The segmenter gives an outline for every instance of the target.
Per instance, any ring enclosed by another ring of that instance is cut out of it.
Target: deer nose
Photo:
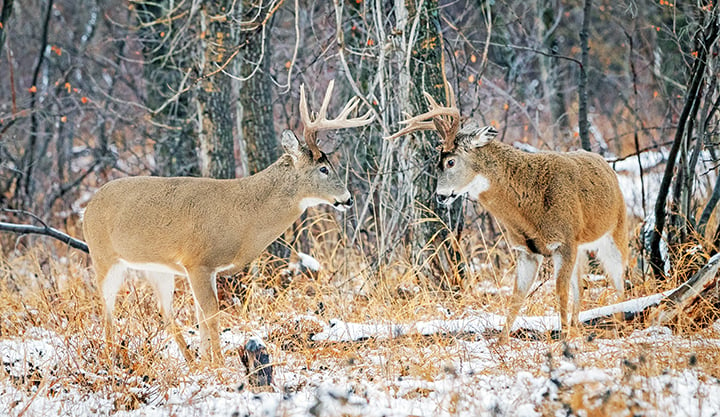
[[[449,195],[437,194],[436,197],[436,202],[442,205],[446,204],[450,198],[450,196]]]
[[[352,206],[354,204],[354,200],[352,196],[346,200],[343,204],[347,206]]]

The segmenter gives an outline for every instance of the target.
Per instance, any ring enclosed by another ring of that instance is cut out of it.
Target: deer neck
[[[496,141],[492,141],[478,149],[474,169],[479,174],[485,177],[490,184],[490,188],[480,196],[480,201],[485,205],[500,200],[511,205],[516,205],[519,197],[517,181],[518,173],[526,172],[528,168],[528,154],[509,145]]]
[[[239,179],[243,189],[256,190],[262,190],[254,196],[258,210],[264,213],[274,213],[273,220],[278,223],[287,223],[286,228],[302,214],[299,204],[302,198],[297,172],[293,166],[289,156],[285,155],[263,170],[249,177]]]

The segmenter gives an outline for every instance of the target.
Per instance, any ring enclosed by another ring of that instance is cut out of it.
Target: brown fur
[[[544,256],[552,256],[556,263],[556,280],[562,328],[566,331],[569,327],[567,314],[569,293],[572,277],[576,262],[580,264],[586,259],[578,253],[579,245],[595,242],[608,233],[619,252],[622,272],[627,262],[628,242],[626,226],[626,208],[616,175],[604,159],[596,154],[583,151],[565,153],[551,152],[528,153],[491,139],[497,134],[493,130],[483,139],[481,129],[465,129],[457,136],[455,150],[443,155],[438,186],[439,198],[452,196],[465,187],[479,174],[487,179],[487,190],[468,197],[478,201],[506,228],[511,244],[520,250],[519,260],[527,264],[518,265],[518,274],[504,334],[506,338],[526,295],[534,275],[527,284],[522,284],[524,270],[536,269]],[[579,299],[575,301],[573,320],[577,321]],[[583,266],[579,265],[574,274],[579,274]],[[618,288],[616,276],[616,290],[622,294],[622,287]],[[617,268],[608,263],[610,270]]]
[[[217,324],[218,304],[214,278],[218,272],[229,273],[248,264],[299,217],[303,210],[299,203],[305,198],[315,198],[330,203],[353,203],[349,192],[323,155],[316,162],[308,148],[300,144],[292,133],[285,132],[283,142],[287,153],[269,167],[253,176],[237,179],[135,177],[113,180],[101,188],[87,206],[84,217],[84,234],[89,247],[99,285],[106,301],[108,341],[112,331],[112,313],[116,282],[105,282],[109,272],[113,281],[121,277],[123,268],[121,260],[134,264],[158,264],[169,270],[150,278],[158,290],[165,318],[187,360],[192,359],[183,339],[175,327],[167,292],[172,300],[172,273],[188,276],[196,304],[201,333],[201,354],[211,353],[213,362],[222,362]],[[328,175],[319,171],[322,165],[328,169]],[[120,265],[120,272],[111,271],[114,265]]]

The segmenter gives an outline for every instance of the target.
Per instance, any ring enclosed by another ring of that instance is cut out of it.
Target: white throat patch
[[[307,197],[309,198],[304,198],[300,201],[299,205],[300,209],[304,212],[307,208],[316,206],[322,204],[331,204],[330,202],[324,199],[313,197]]]
[[[467,193],[469,199],[473,200],[477,200],[478,196],[482,193],[486,191],[490,188],[490,184],[488,179],[481,174],[477,174],[470,183],[469,183],[463,188],[458,191],[457,194],[460,195]]]

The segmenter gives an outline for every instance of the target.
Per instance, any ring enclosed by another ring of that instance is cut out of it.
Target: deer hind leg
[[[510,332],[532,284],[536,278],[543,259],[542,255],[529,253],[523,248],[518,251],[516,270],[516,277],[514,289],[505,323],[504,329],[500,337],[500,342],[504,343],[508,341]]]
[[[218,325],[219,305],[215,281],[215,274],[212,269],[205,267],[188,268],[188,275],[190,283],[196,302],[196,311],[200,332],[201,341],[200,344],[200,355],[203,360],[209,359],[213,365],[224,365],[224,359],[221,352]]]
[[[611,280],[616,292],[615,298],[616,302],[620,302],[624,300],[624,275],[627,258],[627,237],[624,228],[620,233],[616,230],[612,239],[608,237],[602,241],[598,247],[597,254],[598,259],[605,272]],[[615,323],[620,323],[624,322],[624,313],[619,312],[614,315]]]
[[[570,326],[579,326],[579,320],[580,304],[582,299],[584,288],[581,280],[587,272],[587,268],[589,260],[587,251],[583,250],[578,250],[574,268],[572,273],[570,287],[573,298],[573,308]]]
[[[125,274],[127,268],[119,261],[117,261],[108,268],[100,265],[95,266],[98,281],[104,302],[105,320],[105,342],[107,347],[114,346],[113,340],[115,336],[115,328],[113,320],[113,313],[118,292],[123,282]]]
[[[605,272],[611,280],[616,291],[618,300],[622,300],[624,292],[624,280],[625,256],[619,248],[615,239],[607,238],[604,239],[598,244],[597,257]]]
[[[181,331],[176,323],[173,308],[173,301],[175,278],[175,274],[152,271],[146,273],[148,279],[153,286],[158,297],[160,311],[166,331],[172,335],[187,363],[190,364],[194,362],[194,357],[191,353]]]
[[[553,253],[554,272],[556,283],[556,288],[559,305],[561,328],[561,337],[565,338],[568,332],[571,328],[570,326],[571,318],[568,313],[568,299],[571,282],[573,281],[573,274],[576,267],[576,261],[575,263],[577,249],[576,247],[563,244]],[[578,298],[579,296],[579,285],[578,287]]]

